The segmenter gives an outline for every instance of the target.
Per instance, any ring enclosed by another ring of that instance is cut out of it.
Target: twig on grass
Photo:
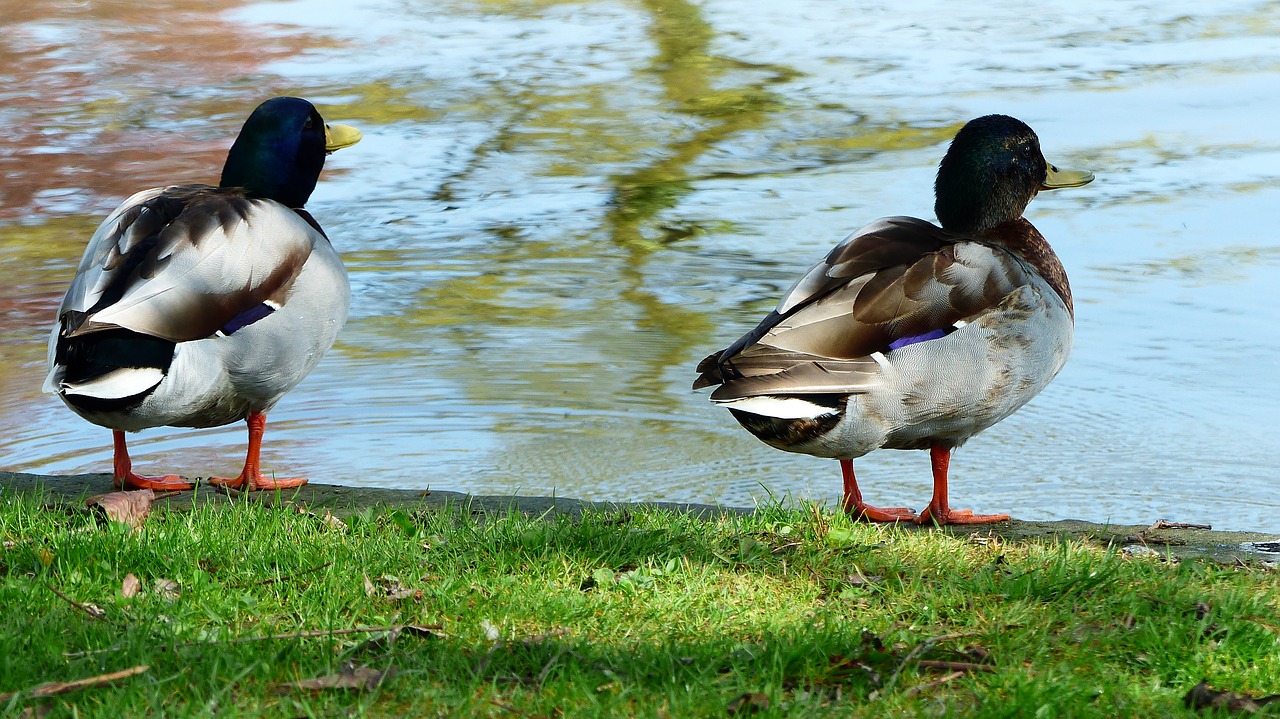
[[[883,686],[872,694],[871,698],[876,698],[884,696],[892,690],[900,674],[911,661],[928,651],[938,644],[943,642],[961,638],[976,636],[976,633],[955,633],[953,634],[943,635],[925,640],[912,649],[894,670]]]
[[[48,697],[63,694],[85,688],[100,686],[143,673],[149,670],[149,665],[139,665],[127,669],[69,682],[50,682],[36,686],[28,690],[0,693],[0,704],[5,703],[17,696],[23,695],[29,698],[37,698]]]
[[[965,675],[964,671],[954,671],[937,679],[910,687],[904,692],[904,696],[909,697],[952,681]]]
[[[224,640],[197,641],[178,643],[171,646],[175,649],[195,646],[239,644],[243,643],[289,639],[312,638],[383,632],[401,632],[406,630],[415,634],[432,634],[439,635],[443,625],[439,624],[430,625],[394,625],[327,630],[314,630],[248,637],[240,637]],[[107,648],[74,652],[63,652],[65,658],[78,658],[91,655],[118,651],[123,647],[118,644]]]
[[[526,646],[531,646],[542,643],[548,639],[565,635],[571,631],[565,627],[559,627],[544,633],[523,638],[519,641]]]
[[[60,598],[94,619],[101,620],[105,620],[106,616],[105,611],[96,605],[83,603],[77,601],[69,597],[48,583],[43,585]]]
[[[536,677],[535,684],[541,686],[554,666],[566,652],[568,650],[563,647],[549,660]]]
[[[513,706],[507,704],[496,699],[491,699],[490,703],[496,707],[507,712],[517,714],[524,716],[530,716],[529,714]]]
[[[254,586],[261,586],[291,580],[309,574],[317,572],[334,564],[333,560],[305,570],[281,577],[275,577],[259,581],[226,585],[226,589],[236,589]]]
[[[530,647],[541,643],[550,638],[561,636],[570,633],[569,628],[559,627],[548,632],[523,638],[518,641],[525,646]],[[508,642],[497,638],[489,648],[476,671],[476,676],[483,676],[496,652],[507,646]],[[566,650],[562,649],[543,670],[543,673],[539,675],[538,684],[545,678],[545,674]]]
[[[979,671],[983,671],[987,672],[996,671],[996,667],[991,664],[957,661],[937,660],[920,660],[917,665],[923,668],[938,669],[965,673]]]

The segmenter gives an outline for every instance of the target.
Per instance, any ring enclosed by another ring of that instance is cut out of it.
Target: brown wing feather
[[[996,306],[1001,299],[1029,280],[1025,263],[1001,248],[975,243],[921,220],[895,217],[873,223],[841,243],[795,285],[762,323],[723,352],[712,355],[700,362],[695,388],[722,384],[711,397],[718,399],[773,394],[853,393],[868,390],[878,367],[871,354],[887,351],[893,341],[951,327],[958,321],[969,320]]]
[[[272,201],[248,199],[242,192],[192,184],[141,193],[125,202],[96,232],[60,310],[66,337],[119,327],[178,342],[210,337],[233,318],[269,298],[283,297],[309,257],[316,235],[305,219]]]

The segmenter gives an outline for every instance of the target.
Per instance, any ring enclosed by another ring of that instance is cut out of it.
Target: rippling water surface
[[[382,0],[163,4],[142,15],[129,2],[6,3],[0,60],[0,468],[53,474],[108,470],[110,436],[40,393],[48,325],[88,237],[105,212],[138,188],[214,179],[242,118],[263,98],[284,93],[310,97],[329,120],[359,125],[366,140],[333,156],[310,206],[347,260],[354,292],[352,317],[333,352],[271,415],[263,462],[273,470],[338,483],[584,497],[746,504],[769,495],[834,500],[841,486],[836,462],[769,450],[689,388],[697,360],[751,328],[795,277],[849,231],[883,214],[932,215],[932,174],[949,138],[968,117],[1008,112],[1033,125],[1051,162],[1095,171],[1093,185],[1039,196],[1027,214],[1055,245],[1070,274],[1078,308],[1075,353],[1058,379],[1031,405],[960,449],[953,463],[953,502],[1031,519],[1073,517],[1135,524],[1165,517],[1231,529],[1280,530],[1276,426],[1280,418],[1280,237],[1273,225],[1280,177],[1280,4],[1272,2],[1079,2],[1032,12],[940,2],[661,0],[555,2]],[[195,476],[232,471],[242,459],[244,427],[150,431],[131,441],[143,471],[176,470]],[[857,463],[870,502],[923,506],[931,489],[925,452],[879,452]]]

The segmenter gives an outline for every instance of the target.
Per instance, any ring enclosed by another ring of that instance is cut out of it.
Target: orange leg
[[[845,511],[858,520],[877,522],[917,521],[916,515],[912,509],[904,507],[882,508],[873,507],[864,503],[854,475],[853,460],[847,459],[840,460],[844,483],[844,496],[842,504]]]
[[[158,491],[180,491],[194,488],[194,483],[174,474],[157,477],[142,476],[132,472],[130,459],[127,448],[125,434],[123,430],[113,430],[114,449],[113,466],[113,485],[118,489],[150,489]]]
[[[971,510],[950,510],[948,499],[948,476],[950,448],[934,444],[930,449],[934,481],[934,493],[929,505],[915,521],[920,524],[935,523],[939,525],[954,524],[985,524],[1009,520],[1010,516],[1006,514],[977,515]]]
[[[210,478],[209,483],[248,491],[286,489],[300,486],[308,482],[305,478],[286,478],[278,479],[264,477],[260,471],[260,452],[262,437],[265,431],[266,417],[264,413],[255,411],[248,414],[246,421],[248,428],[248,446],[244,469],[237,478]]]

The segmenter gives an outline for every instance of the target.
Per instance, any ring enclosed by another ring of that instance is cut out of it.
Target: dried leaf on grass
[[[126,599],[135,597],[141,589],[141,581],[132,573],[128,573],[122,582],[121,591],[121,596]]]
[[[181,590],[181,585],[177,582],[169,579],[161,578],[156,578],[154,585],[154,590],[156,594],[165,599],[170,601],[175,600],[180,596]]]
[[[107,520],[125,524],[135,529],[140,529],[145,521],[157,496],[152,489],[130,491],[118,491],[91,497],[86,500],[86,506]]]
[[[352,651],[355,654],[389,651],[394,645],[401,635],[406,635],[417,638],[424,639],[442,635],[439,631],[440,625],[401,625],[389,627],[387,633],[380,636],[373,637],[357,645]]]
[[[330,510],[326,509],[322,515],[319,515],[309,509],[304,505],[288,501],[285,505],[301,515],[314,518],[324,526],[330,529],[341,532],[346,532],[350,529],[344,521],[332,514]]]
[[[30,698],[48,697],[63,694],[85,688],[100,686],[143,673],[149,670],[149,665],[139,665],[124,670],[68,682],[49,682],[24,691],[0,693],[0,704],[6,703],[13,698],[20,695]]]
[[[860,659],[851,658],[840,655],[830,655],[828,659],[830,673],[826,681],[815,682],[815,684],[826,684],[831,683],[838,684],[849,680],[855,676],[863,676],[874,686],[880,686],[882,681],[880,673],[874,667]]]
[[[338,673],[305,680],[283,683],[277,686],[278,690],[286,691],[295,689],[314,692],[338,689],[342,690],[353,689],[359,691],[373,690],[395,674],[394,667],[381,670],[368,667],[358,667],[348,664]]]
[[[1208,686],[1206,681],[1202,680],[1185,695],[1183,701],[1186,707],[1197,710],[1224,708],[1233,713],[1258,713],[1266,705],[1276,702],[1280,702],[1280,695],[1272,695],[1259,698],[1255,698],[1248,695],[1227,691],[1220,691],[1212,689]]]
[[[727,713],[731,715],[739,715],[752,714],[763,711],[767,711],[770,704],[768,696],[762,693],[756,692],[749,692],[743,694],[730,702],[726,708]]]
[[[422,590],[406,588],[397,577],[390,575],[384,575],[372,581],[365,574],[364,579],[364,590],[367,596],[378,596],[393,602],[408,598],[421,599],[423,595]]]
[[[848,575],[848,586],[856,588],[870,586],[882,583],[884,579],[883,575],[871,574],[873,575],[863,575],[860,570],[856,570],[855,573]]]

